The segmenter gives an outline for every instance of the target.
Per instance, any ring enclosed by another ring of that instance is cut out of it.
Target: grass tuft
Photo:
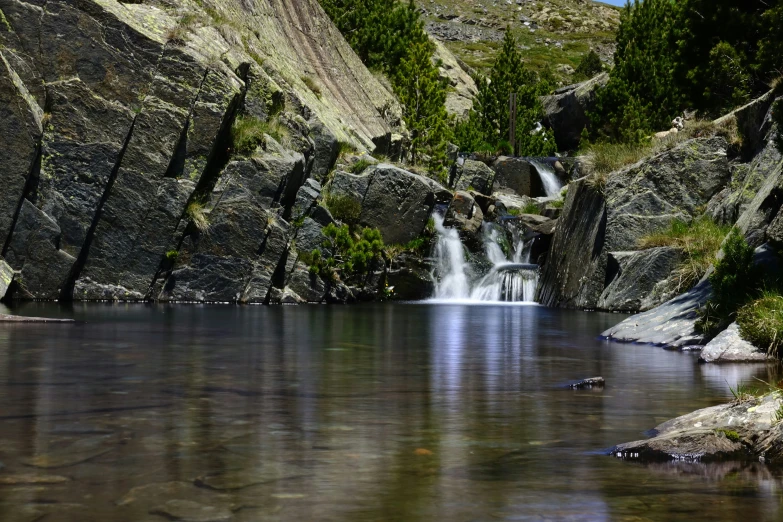
[[[290,139],[290,131],[275,118],[269,121],[265,121],[253,116],[243,116],[237,117],[232,127],[232,134],[233,148],[236,153],[244,155],[252,154],[259,147],[264,145],[266,141],[265,135],[268,135],[280,144],[285,146]]]
[[[781,344],[783,344],[783,296],[765,291],[762,297],[743,306],[737,313],[737,320],[742,338],[756,346],[765,349],[769,355],[778,356]]]
[[[684,291],[690,289],[705,275],[707,271],[716,261],[716,255],[720,249],[723,241],[729,232],[731,228],[715,224],[708,216],[702,216],[690,222],[686,222],[678,219],[673,220],[667,228],[643,237],[639,240],[638,247],[642,249],[670,246],[681,249],[685,253],[685,258],[675,273],[678,277],[677,292]]]
[[[186,214],[197,229],[201,232],[206,232],[209,228],[209,223],[204,203],[198,200],[193,200],[187,205]]]
[[[335,218],[346,224],[352,225],[357,223],[361,214],[362,208],[361,203],[349,196],[345,195],[337,195],[327,194],[324,199],[324,204]]]

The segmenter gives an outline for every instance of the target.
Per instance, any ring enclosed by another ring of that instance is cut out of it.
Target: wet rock
[[[679,265],[682,255],[679,249],[671,247],[662,247],[633,252],[609,252],[608,266],[607,270],[612,280],[602,293],[597,308],[610,311],[643,311],[651,309],[671,297],[672,290],[667,286],[675,286],[668,281],[673,272]]]
[[[498,191],[491,194],[497,211],[502,215],[507,214],[519,214],[529,205],[538,203],[534,199],[527,196],[520,196],[512,192]]]
[[[456,191],[463,191],[474,190],[482,194],[491,194],[495,179],[495,172],[484,163],[479,161],[469,160],[465,160],[463,164],[457,166],[455,176],[452,185]]]
[[[461,232],[464,236],[471,239],[475,242],[477,234],[481,228],[484,216],[480,208],[469,193],[461,191],[457,191],[452,201],[447,210],[444,221],[445,226],[451,228],[455,228]]]
[[[763,351],[741,338],[738,323],[732,323],[728,328],[717,336],[705,346],[702,350],[699,358],[701,362],[764,362],[774,360]]]
[[[594,377],[592,378],[583,379],[574,383],[568,385],[569,388],[574,389],[580,389],[603,388],[605,385],[605,379],[602,377]]]
[[[232,515],[231,511],[225,508],[211,506],[192,501],[184,500],[171,500],[162,505],[154,508],[149,513],[164,516],[171,520],[185,522],[226,522],[230,520]]]
[[[391,290],[391,298],[397,300],[419,300],[426,299],[432,296],[434,292],[434,284],[431,265],[417,256],[402,254],[394,262],[392,268],[386,275],[386,283]]]
[[[518,195],[532,197],[537,196],[541,196],[545,194],[542,182],[535,168],[529,161],[522,158],[517,158],[501,156],[492,164],[492,169],[496,173],[494,186],[498,189],[509,189]]]
[[[585,179],[571,183],[565,202],[562,216],[558,220],[552,240],[552,244],[547,262],[544,266],[538,292],[538,301],[547,306],[574,307],[582,307],[594,305],[604,288],[603,270],[607,258],[602,252],[606,223],[605,201],[602,193],[591,186]]]
[[[609,77],[608,73],[603,73],[585,82],[573,86],[568,90],[554,95],[543,97],[542,101],[544,108],[544,124],[553,130],[559,150],[573,150],[579,147],[582,130],[591,123],[587,114],[593,108],[597,92],[607,84]]]
[[[0,314],[0,322],[19,323],[74,323],[74,320],[70,319],[50,318],[20,316],[4,314]]]
[[[549,235],[553,235],[557,222],[558,221],[545,216],[532,214],[521,214],[514,221],[519,225],[537,234]]]
[[[304,302],[315,303],[319,303],[324,300],[326,292],[326,287],[323,281],[316,275],[309,272],[309,267],[299,261],[295,267],[288,279],[286,284],[288,289],[294,292]]]
[[[425,228],[436,203],[443,200],[445,194],[450,198],[450,193],[436,182],[390,165],[381,164],[375,167],[371,167],[365,175],[370,178],[362,204],[362,210],[359,221],[362,225],[380,229],[385,244],[405,244],[421,235]]]
[[[619,445],[610,450],[610,455],[629,460],[652,461],[686,461],[709,462],[725,460],[756,460],[778,444],[779,431],[773,434],[777,429],[775,413],[781,404],[781,398],[775,393],[759,398],[753,398],[703,409],[668,421],[656,427],[653,438]]]
[[[652,344],[669,348],[681,348],[686,346],[699,345],[704,342],[704,335],[695,328],[698,320],[698,310],[705,304],[711,293],[710,282],[705,280],[689,291],[657,307],[629,318],[601,334],[605,338],[622,342],[635,342]]]

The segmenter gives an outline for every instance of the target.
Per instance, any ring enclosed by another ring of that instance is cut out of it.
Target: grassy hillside
[[[554,0],[544,1],[518,0],[416,0],[424,18],[428,31],[445,44],[459,59],[472,68],[483,70],[491,66],[495,55],[501,44],[505,27],[510,26],[521,45],[524,57],[530,66],[538,70],[550,66],[558,79],[564,83],[571,83],[571,68],[576,68],[581,57],[591,48],[595,49],[605,62],[610,62],[614,49],[614,34],[619,24],[619,8],[587,0]]]

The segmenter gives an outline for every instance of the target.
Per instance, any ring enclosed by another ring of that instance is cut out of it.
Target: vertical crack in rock
[[[36,145],[34,158],[27,176],[23,191],[20,198],[12,218],[11,226],[2,250],[2,256],[5,257],[12,239],[24,201],[29,198],[30,195],[34,193],[38,179],[40,175],[42,152],[41,141],[43,137],[39,137]]]
[[[175,236],[180,236],[174,241],[178,253],[188,232],[188,227],[182,225],[188,221],[188,209],[193,202],[206,198],[215,186],[223,170],[230,160],[230,151],[232,143],[232,136],[231,131],[237,115],[243,105],[247,91],[248,75],[250,64],[244,62],[236,71],[239,78],[243,83],[239,92],[227,106],[214,140],[201,176],[196,186],[189,196],[175,229]],[[207,69],[202,80],[198,93],[194,98],[183,134],[169,168],[174,170],[167,172],[166,177],[178,177],[176,168],[184,168],[187,151],[187,131],[196,105],[207,77],[213,70]],[[173,267],[164,253],[145,294],[145,299],[152,299],[155,294],[156,285],[163,275],[169,273]],[[181,160],[182,166],[178,166],[176,162],[180,160],[178,154],[182,154]]]
[[[88,257],[97,226],[100,220],[103,208],[110,195],[111,191],[120,169],[125,154],[134,132],[137,116],[133,120],[124,142],[113,167],[103,193],[97,207],[83,244],[76,261],[73,266],[66,282],[63,286],[60,297],[61,300],[70,301],[73,297],[73,291],[76,281],[79,277]]]

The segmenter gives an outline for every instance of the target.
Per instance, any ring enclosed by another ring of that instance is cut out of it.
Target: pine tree
[[[628,3],[621,14],[621,23],[616,37],[617,47],[614,60],[615,66],[611,73],[607,86],[598,93],[595,109],[591,114],[594,134],[612,141],[634,142],[642,139],[653,131],[669,127],[671,119],[683,108],[683,95],[674,80],[674,53],[676,46],[674,35],[675,21],[679,14],[679,5],[669,0],[634,0],[634,4]]]
[[[445,151],[449,133],[448,118],[445,108],[446,91],[437,69],[432,63],[431,58],[433,52],[432,43],[428,41],[414,44],[401,62],[394,76],[394,89],[403,108],[403,117],[412,135],[411,154],[413,163],[417,163],[423,153],[431,157],[431,168],[439,170],[445,160]]]
[[[584,55],[581,60],[575,71],[579,76],[589,79],[602,72],[603,66],[599,55],[595,51],[591,49],[590,52]]]
[[[464,150],[497,149],[512,149],[514,144],[509,143],[509,98],[511,93],[517,93],[517,103],[516,138],[521,156],[547,156],[553,154],[557,148],[551,131],[545,130],[534,133],[536,126],[542,115],[542,107],[538,97],[548,91],[549,83],[540,81],[536,73],[525,67],[514,36],[507,29],[502,48],[495,61],[488,77],[477,75],[474,79],[477,85],[478,93],[474,101],[474,107],[466,121],[459,125],[456,131],[460,147]]]

